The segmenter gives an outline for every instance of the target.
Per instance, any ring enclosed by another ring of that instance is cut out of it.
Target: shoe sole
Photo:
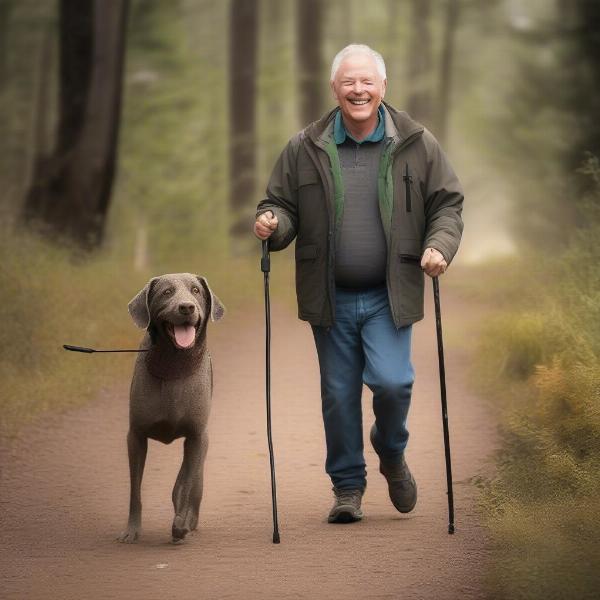
[[[349,523],[359,521],[361,520],[363,515],[361,510],[358,514],[351,508],[340,507],[333,515],[329,515],[328,520],[329,523]]]

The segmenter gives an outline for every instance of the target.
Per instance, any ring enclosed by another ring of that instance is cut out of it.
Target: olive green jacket
[[[386,130],[378,177],[379,206],[387,243],[387,286],[391,311],[396,327],[406,326],[423,318],[424,274],[420,267],[422,252],[427,246],[439,250],[449,265],[458,249],[463,227],[461,216],[463,197],[462,188],[446,156],[432,134],[404,112],[398,111],[384,102]],[[341,169],[336,145],[333,139],[333,126],[336,108],[321,119],[311,124],[292,138],[279,156],[267,187],[267,198],[258,204],[257,216],[270,209],[277,216],[279,225],[270,238],[270,249],[274,251],[285,249],[295,237],[296,285],[299,318],[319,326],[331,327],[335,319],[335,244],[344,208]]]

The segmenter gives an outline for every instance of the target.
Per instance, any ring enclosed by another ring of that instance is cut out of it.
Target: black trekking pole
[[[448,533],[453,534],[455,530],[454,525],[454,509],[450,449],[446,395],[445,374],[441,318],[441,312],[439,294],[439,285],[438,276],[432,278],[433,282],[433,287],[435,310],[438,352],[442,414],[445,455],[447,482],[448,506],[449,518]]]
[[[266,400],[267,422],[267,432],[270,461],[272,496],[273,522],[273,543],[276,544],[280,543],[277,514],[276,491],[275,469],[272,439],[271,424],[270,364],[270,341],[271,337],[270,316],[269,279],[270,265],[269,244],[268,240],[262,240],[262,250],[261,269],[264,274],[265,304],[266,342]]]

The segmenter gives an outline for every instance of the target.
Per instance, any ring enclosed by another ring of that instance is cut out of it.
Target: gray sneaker
[[[413,510],[417,501],[417,489],[416,482],[410,471],[403,454],[398,462],[390,463],[386,462],[380,458],[380,471],[386,478],[388,485],[389,496],[395,508],[402,513],[407,513]]]
[[[380,471],[386,478],[388,485],[389,496],[395,508],[402,513],[407,513],[413,510],[417,501],[417,487],[416,482],[409,469],[405,459],[404,454],[398,459],[391,462],[380,457]],[[371,444],[373,440],[375,426],[373,426],[370,433]]]
[[[363,490],[359,489],[341,489],[332,487],[335,497],[335,501],[327,519],[329,523],[348,523],[361,520],[363,515],[360,507],[363,494]]]

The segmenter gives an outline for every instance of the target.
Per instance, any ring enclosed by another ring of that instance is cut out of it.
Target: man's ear
[[[336,102],[338,101],[338,97],[336,91],[335,92],[334,82],[332,81],[330,81],[330,86],[332,94],[333,99],[337,101]]]
[[[384,79],[382,84],[383,86],[382,94],[381,96],[382,100],[384,98],[387,86],[387,79]]]
[[[148,282],[128,304],[128,310],[133,320],[138,327],[142,329],[147,329],[150,323],[149,299],[154,282],[159,278],[155,277],[148,281]]]
[[[196,275],[197,279],[204,288],[208,302],[207,312],[209,313],[212,321],[218,321],[224,316],[225,308],[221,301],[212,291],[205,277]]]

